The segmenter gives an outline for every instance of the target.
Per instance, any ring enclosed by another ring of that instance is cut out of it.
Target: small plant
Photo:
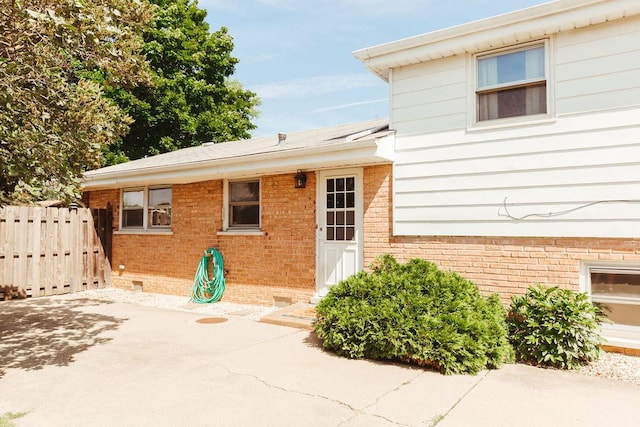
[[[328,294],[316,307],[317,317],[314,327],[325,348],[350,358],[368,358],[400,361],[434,368],[444,373],[475,373],[486,368],[495,368],[514,357],[506,335],[505,310],[496,295],[486,298],[481,295],[476,285],[454,273],[439,270],[436,265],[421,259],[413,259],[402,265],[388,254],[378,259],[378,263],[371,272],[361,272],[331,288]]]
[[[15,423],[12,421],[14,420],[22,417],[26,415],[26,412],[12,413],[14,412],[5,412],[4,414],[0,414],[0,427],[14,427]]]
[[[547,287],[537,285],[528,288],[524,296],[513,296],[507,319],[510,340],[515,350],[517,360],[534,365],[566,369],[573,369],[599,358],[601,348],[600,325],[604,318],[600,309],[589,302],[587,295],[556,287]]]

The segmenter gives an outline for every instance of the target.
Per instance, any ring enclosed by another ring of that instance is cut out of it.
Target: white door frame
[[[327,285],[327,281],[325,275],[325,255],[324,251],[327,246],[333,244],[326,241],[326,179],[332,177],[355,176],[355,247],[356,253],[355,260],[354,272],[362,270],[363,266],[364,229],[363,224],[364,213],[363,198],[363,168],[348,168],[343,169],[322,170],[317,172],[316,187],[316,285],[315,296],[311,299],[314,303],[320,300],[326,291]],[[337,276],[339,280],[345,279],[340,272]]]

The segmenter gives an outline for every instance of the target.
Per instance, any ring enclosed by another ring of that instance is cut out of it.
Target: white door
[[[316,301],[326,295],[330,287],[354,274],[362,269],[363,249],[363,212],[362,169],[341,169],[343,170],[322,171],[318,173],[317,187],[317,256]]]

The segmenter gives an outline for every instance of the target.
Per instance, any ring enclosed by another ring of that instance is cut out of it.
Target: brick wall
[[[130,289],[140,282],[144,291],[189,296],[197,265],[205,249],[214,246],[221,252],[225,264],[227,287],[222,300],[229,301],[273,305],[274,298],[291,298],[292,302],[308,301],[315,291],[315,180],[313,174],[309,174],[306,189],[294,189],[293,174],[262,177],[261,212],[263,236],[217,235],[222,228],[223,181],[219,180],[172,186],[172,234],[139,233],[135,234],[116,232],[113,237],[113,283],[119,287]],[[118,228],[119,190],[91,191],[90,208],[102,208],[110,201],[114,210],[114,230]]]
[[[483,292],[499,292],[505,302],[514,294],[522,294],[529,285],[536,283],[555,285],[579,291],[580,261],[640,261],[640,239],[551,238],[475,237],[437,236],[409,237],[393,237],[391,200],[392,188],[392,165],[365,167],[364,176],[365,231],[364,254],[365,266],[369,265],[378,255],[388,253],[403,261],[416,257],[421,257],[434,262],[444,269],[455,271],[478,284]]]
[[[145,291],[182,295],[189,294],[197,265],[205,249],[214,246],[222,253],[225,264],[227,285],[223,300],[236,302],[272,305],[275,298],[289,299],[293,302],[308,301],[315,291],[315,174],[309,174],[306,189],[294,189],[293,174],[262,177],[262,229],[265,234],[258,236],[221,235],[223,184],[220,180],[173,186],[173,235],[130,234],[116,233],[113,240],[113,281],[116,286],[132,289],[134,281],[141,282]],[[455,271],[478,284],[484,292],[499,292],[505,302],[514,294],[522,294],[532,283],[541,283],[579,290],[580,261],[640,261],[640,239],[536,238],[428,236],[416,237],[392,237],[392,165],[364,167],[364,260],[367,267],[378,255],[390,253],[403,262],[414,257],[421,257],[436,263],[442,268]],[[91,191],[90,207],[104,207],[110,201],[114,209],[114,229],[118,224],[119,190]]]

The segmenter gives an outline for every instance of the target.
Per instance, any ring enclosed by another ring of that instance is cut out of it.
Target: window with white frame
[[[612,328],[624,329],[637,328],[638,339],[640,339],[640,268],[636,269],[605,266],[589,266],[587,275],[590,296],[593,303],[601,308],[603,312],[612,323]]]
[[[478,122],[513,117],[543,114],[547,114],[547,86],[546,45],[544,42],[489,54],[476,56],[476,119]]]
[[[228,181],[225,189],[226,191],[227,209],[226,228],[231,229],[260,229],[260,179],[253,180],[240,180]]]
[[[161,230],[171,228],[172,196],[172,187],[156,187],[154,188],[125,189],[122,193],[121,229],[126,229]]]

